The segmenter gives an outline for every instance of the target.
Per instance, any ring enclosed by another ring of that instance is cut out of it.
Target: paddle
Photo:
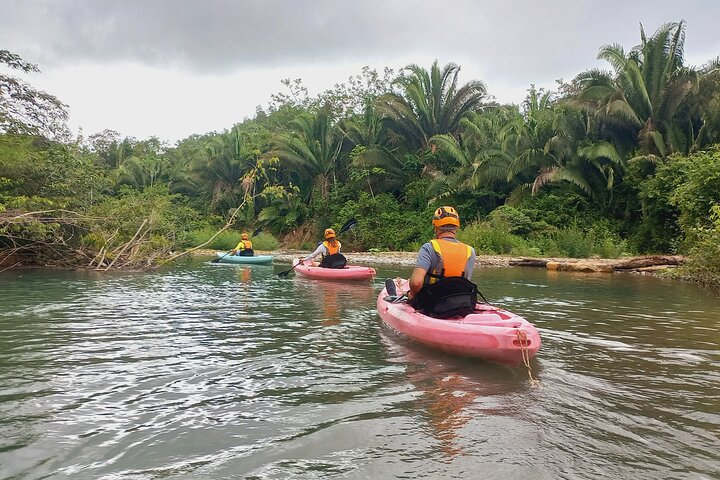
[[[222,256],[212,260],[211,263],[217,263],[231,253],[230,252],[229,250],[227,253]],[[251,238],[255,236],[261,232],[262,228],[263,227],[259,227],[251,234]]]
[[[389,278],[385,280],[385,288],[388,295],[383,299],[386,301],[392,303],[396,303],[408,298],[405,294],[399,296],[397,293],[396,285],[393,279]]]
[[[354,218],[352,218],[346,222],[341,227],[337,233],[338,236],[343,233],[354,228],[357,224],[357,220]],[[278,276],[283,278],[287,277],[290,272],[294,270],[296,266],[301,263],[297,263],[289,270],[278,273]]]

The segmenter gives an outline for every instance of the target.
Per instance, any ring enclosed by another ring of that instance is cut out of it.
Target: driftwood
[[[613,265],[614,270],[634,270],[643,268],[663,265],[666,266],[675,266],[683,264],[685,261],[684,257],[680,256],[650,256],[646,257],[639,257],[626,260]]]
[[[202,248],[207,245],[219,235],[226,230],[231,227],[234,222],[237,215],[240,211],[240,209],[244,206],[248,199],[255,198],[253,197],[246,197],[234,211],[226,222],[224,226],[220,229],[205,242],[201,244],[174,255],[161,262],[160,261],[160,266],[175,260],[176,259],[189,254],[197,250]]]
[[[131,240],[124,244],[120,249],[120,250],[112,261],[103,271],[108,271],[115,263],[121,256],[127,248],[133,245],[141,231],[149,220],[145,219],[140,226]],[[139,238],[141,239],[149,229]],[[101,269],[100,265],[96,270],[100,270]]]
[[[683,264],[686,258],[680,256],[670,256],[656,255],[652,256],[635,257],[626,259],[572,259],[516,258],[509,261],[510,266],[544,267],[550,270],[584,272],[592,273],[601,272],[609,273],[615,271],[657,271]]]
[[[519,259],[512,259],[508,262],[510,266],[519,266],[540,267],[546,267],[547,263],[548,263],[548,259],[533,258],[521,258]]]

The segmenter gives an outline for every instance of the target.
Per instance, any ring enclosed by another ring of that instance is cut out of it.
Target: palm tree
[[[168,162],[162,158],[157,156],[148,155],[141,157],[134,156],[127,158],[117,170],[117,185],[129,185],[136,189],[141,191],[147,187],[151,187],[158,183],[166,174]]]
[[[457,130],[461,118],[468,112],[476,110],[480,107],[486,92],[486,86],[480,81],[471,81],[458,88],[458,78],[460,67],[450,62],[441,70],[435,60],[429,72],[420,66],[413,64],[405,68],[406,73],[400,76],[395,82],[401,89],[401,94],[389,93],[378,98],[378,108],[381,113],[391,124],[394,129],[404,136],[409,144],[416,148],[430,148],[430,139],[435,135],[453,133]]]
[[[614,69],[612,73],[597,70],[593,70],[580,74],[576,79],[581,91],[571,102],[590,114],[593,120],[599,123],[607,138],[621,150],[631,150],[639,146],[640,156],[652,160],[684,149],[682,145],[688,143],[685,132],[688,119],[678,117],[689,95],[698,90],[699,72],[683,66],[683,54],[685,34],[684,22],[663,24],[651,37],[647,37],[641,24],[641,43],[626,54],[619,44],[607,45],[601,48],[598,58],[608,61]]]
[[[340,122],[339,129],[352,147],[350,157],[352,161],[351,168],[367,173],[367,178],[371,191],[387,191],[400,188],[405,184],[409,174],[405,169],[399,150],[397,139],[393,137],[393,132],[389,129],[387,120],[381,117],[373,100],[367,100],[361,114],[354,115]]]
[[[240,128],[237,124],[229,131],[212,136],[208,139],[200,138],[196,139],[199,143],[197,152],[193,152],[186,164],[179,166],[187,170],[173,173],[171,191],[185,193],[193,196],[203,196],[204,192],[212,209],[219,213],[225,212],[238,206],[243,198],[253,186],[243,183],[244,178],[257,167],[257,156],[254,152],[249,150]],[[247,215],[253,215],[253,211],[251,203],[246,202],[247,208]]]
[[[304,222],[309,210],[301,195],[298,187],[290,183],[289,187],[279,185],[267,186],[260,195],[263,201],[264,206],[258,216],[258,221],[271,228],[278,233],[282,234],[291,230]]]
[[[318,114],[303,113],[290,122],[291,132],[277,134],[274,140],[275,148],[266,153],[266,157],[277,157],[296,172],[302,180],[309,180],[309,184],[319,189],[322,199],[328,199],[331,178],[335,182],[336,164],[343,145],[343,139],[338,130],[332,123],[331,118],[323,109]]]
[[[683,147],[682,153],[686,155],[700,150],[706,146],[720,142],[720,56],[704,65],[698,72],[699,79],[697,92],[691,93],[679,112],[678,116],[689,120],[683,125],[675,125],[669,133],[673,138],[672,143]]]
[[[532,87],[526,100],[524,114],[514,118],[503,127],[500,133],[502,151],[513,159],[507,166],[507,181],[517,186],[512,196],[513,201],[521,198],[528,193],[535,194],[546,185],[563,181],[570,182],[592,197],[598,196],[601,191],[613,188],[616,176],[624,169],[622,157],[611,143],[595,138],[587,133],[587,117],[581,112],[568,107],[562,102],[555,99],[552,92],[538,91]]]
[[[439,172],[432,181],[428,193],[436,200],[462,192],[468,193],[485,188],[500,192],[508,185],[507,170],[514,157],[501,147],[501,133],[503,126],[522,116],[516,107],[498,106],[479,112],[471,112],[461,119],[457,138],[448,134],[435,135],[430,140],[431,144],[436,146],[441,155],[449,160],[446,170],[447,174]]]

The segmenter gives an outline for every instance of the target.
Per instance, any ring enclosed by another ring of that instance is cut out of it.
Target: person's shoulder
[[[419,252],[421,252],[425,250],[429,250],[433,251],[434,250],[431,242],[429,241],[420,246]]]

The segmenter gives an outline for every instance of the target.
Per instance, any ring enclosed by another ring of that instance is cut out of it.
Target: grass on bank
[[[461,241],[473,246],[478,254],[485,255],[512,255],[581,258],[587,258],[595,256],[603,258],[616,258],[627,255],[628,243],[609,232],[593,228],[586,231],[575,226],[538,232],[531,232],[525,236],[513,233],[508,225],[500,222],[486,221],[472,223],[460,230],[458,237]]]

